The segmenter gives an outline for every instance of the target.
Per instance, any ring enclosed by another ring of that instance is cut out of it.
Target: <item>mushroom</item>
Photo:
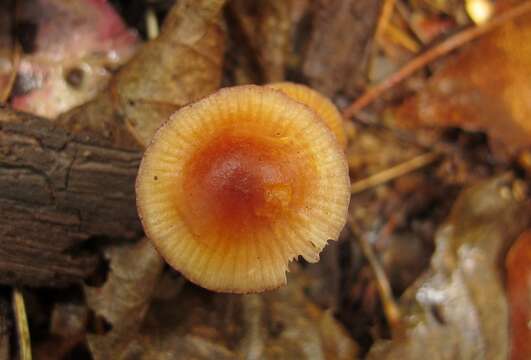
[[[209,290],[238,293],[259,292],[277,288],[286,283],[286,272],[290,261],[301,255],[309,262],[317,262],[321,251],[329,239],[336,239],[345,224],[350,196],[347,162],[343,151],[332,133],[312,110],[275,90],[251,85],[223,89],[205,98],[180,109],[157,131],[146,151],[139,169],[136,185],[138,211],[146,233],[166,261],[191,281]]]
[[[329,99],[313,89],[305,85],[288,82],[280,82],[267,85],[269,87],[279,90],[291,98],[309,107],[318,114],[325,123],[332,131],[335,135],[342,148],[346,148],[347,142],[347,137],[343,125],[343,117],[337,108]]]

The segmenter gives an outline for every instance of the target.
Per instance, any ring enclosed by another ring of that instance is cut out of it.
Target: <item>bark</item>
[[[36,286],[54,286],[67,284],[89,276],[98,266],[99,256],[90,252],[90,240],[99,236],[129,238],[137,235],[141,230],[135,207],[134,182],[141,155],[141,151],[126,151],[112,147],[103,137],[74,135],[46,120],[29,115],[16,113],[0,108],[0,283],[9,284],[17,283]]]

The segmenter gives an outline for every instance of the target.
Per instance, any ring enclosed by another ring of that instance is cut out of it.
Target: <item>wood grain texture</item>
[[[52,286],[63,285],[86,277],[94,271],[98,264],[98,256],[86,250],[85,241],[96,236],[131,238],[142,230],[137,217],[135,202],[134,181],[142,152],[118,150],[100,137],[73,135],[46,120],[0,108],[0,283],[9,284],[17,283],[36,286]]]

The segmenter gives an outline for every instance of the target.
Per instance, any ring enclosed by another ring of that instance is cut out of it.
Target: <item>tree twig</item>
[[[402,317],[400,309],[393,296],[389,281],[382,266],[378,260],[368,239],[364,236],[357,236],[358,242],[366,259],[367,259],[375,277],[378,290],[384,311],[386,317],[390,327],[395,335],[398,336],[401,334],[402,324]]]
[[[24,299],[22,294],[18,288],[13,289],[13,309],[15,316],[18,339],[19,349],[19,356],[20,360],[32,360],[31,345],[30,336],[27,317],[25,308]]]
[[[386,29],[393,14],[394,7],[397,0],[385,0],[382,9],[376,28],[375,34],[375,38],[378,42]]]
[[[425,166],[435,161],[439,156],[439,154],[434,152],[428,152],[400,164],[377,173],[361,180],[355,182],[351,184],[351,193],[353,194],[361,192],[394,179]]]
[[[485,34],[513,19],[531,11],[531,0],[529,0],[499,15],[483,25],[467,29],[449,38],[416,57],[399,70],[386,79],[367,91],[360,97],[355,100],[350,106],[343,110],[344,117],[349,118],[374,101],[385,92],[403,81],[417,71],[440,57]]]

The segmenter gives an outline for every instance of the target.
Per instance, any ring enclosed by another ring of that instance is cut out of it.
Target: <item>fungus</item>
[[[309,108],[272,89],[255,86],[240,86],[221,90],[179,110],[158,130],[146,151],[139,170],[136,185],[138,210],[146,233],[167,262],[191,281],[210,290],[239,293],[258,292],[276,288],[286,283],[286,273],[289,262],[301,255],[309,262],[316,262],[328,240],[337,238],[345,223],[350,196],[348,170],[345,156],[332,133]]]
[[[291,98],[309,107],[318,114],[328,127],[335,135],[342,148],[345,148],[347,144],[347,139],[343,125],[343,119],[341,114],[333,103],[326,97],[309,87],[304,85],[288,82],[280,82],[267,85],[269,87],[279,90]]]

